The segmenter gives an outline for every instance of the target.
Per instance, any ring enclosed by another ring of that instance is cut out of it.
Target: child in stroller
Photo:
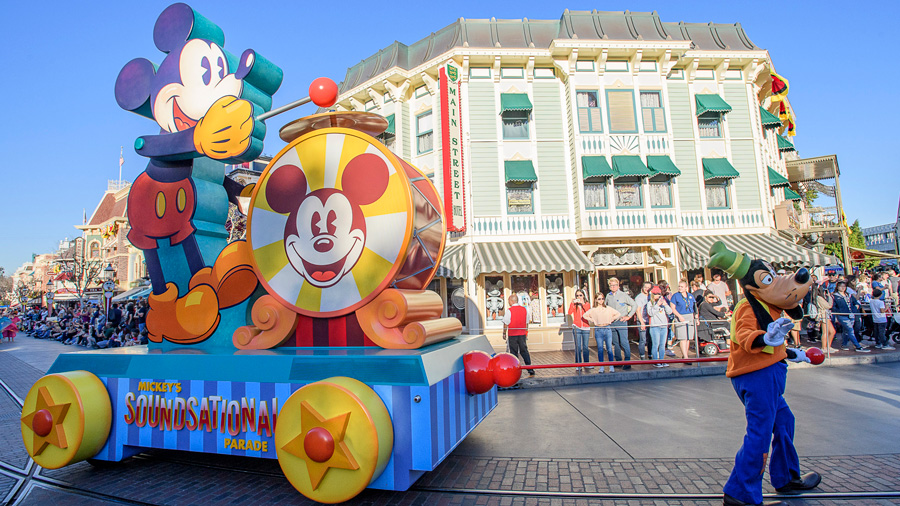
[[[710,356],[716,355],[717,353],[730,351],[730,313],[716,308],[722,304],[719,299],[712,291],[706,290],[699,306],[699,317],[698,336],[700,349],[703,354]]]

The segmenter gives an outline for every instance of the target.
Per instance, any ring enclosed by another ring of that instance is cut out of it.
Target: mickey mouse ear
[[[167,53],[184,45],[189,39],[201,39],[218,44],[220,48],[224,46],[224,33],[222,29],[184,3],[176,3],[166,8],[159,16],[154,27],[154,43],[160,51]]]

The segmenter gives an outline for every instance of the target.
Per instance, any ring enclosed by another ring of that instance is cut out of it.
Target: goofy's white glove
[[[788,318],[782,317],[769,324],[767,327],[767,331],[764,336],[764,341],[766,345],[775,347],[783,344],[785,340],[785,337],[794,326],[793,322]]]
[[[796,348],[786,348],[787,356],[787,360],[791,362],[802,362],[811,363],[811,361],[803,350]]]

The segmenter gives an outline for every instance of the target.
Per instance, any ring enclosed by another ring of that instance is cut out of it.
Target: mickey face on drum
[[[355,266],[363,251],[366,240],[366,227],[364,215],[360,207],[375,202],[387,189],[389,173],[385,162],[377,155],[365,153],[357,156],[348,162],[341,179],[341,189],[323,188],[307,193],[307,180],[302,170],[294,165],[283,165],[273,173],[266,188],[266,197],[273,210],[282,213],[290,213],[284,232],[284,249],[291,266],[311,285],[321,288],[326,288],[335,285]]]

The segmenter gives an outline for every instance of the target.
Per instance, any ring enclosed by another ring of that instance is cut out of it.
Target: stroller
[[[900,343],[900,312],[895,311],[888,320],[888,328],[886,332],[887,337],[891,339],[895,343]]]
[[[698,327],[698,345],[702,354],[709,356],[714,356],[719,353],[730,353],[730,332],[727,321],[717,322],[701,321]]]

